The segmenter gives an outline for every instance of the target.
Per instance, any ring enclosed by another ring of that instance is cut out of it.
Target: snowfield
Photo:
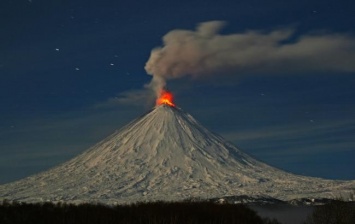
[[[339,181],[295,175],[272,167],[253,158],[226,141],[221,137],[210,132],[195,120],[192,116],[178,108],[165,105],[160,105],[141,117],[135,120],[75,158],[53,169],[18,181],[0,186],[0,200],[5,199],[29,202],[52,201],[62,201],[75,203],[86,202],[95,202],[111,204],[161,200],[168,201],[180,201],[185,199],[194,198],[206,199],[230,196],[245,195],[260,197],[271,197],[282,200],[289,200],[299,198],[333,198],[355,191],[355,181]]]

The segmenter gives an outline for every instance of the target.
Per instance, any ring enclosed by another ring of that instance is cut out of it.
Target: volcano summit
[[[199,123],[189,114],[176,107],[163,103],[116,132],[75,158],[51,170],[11,183],[0,186],[0,199],[5,199],[31,202],[48,201],[119,203],[128,203],[140,201],[172,200],[177,201],[190,198],[200,198],[204,199],[238,195],[261,196],[268,196],[283,200],[306,197],[321,197],[332,198],[355,189],[355,181],[338,181],[294,175],[270,166],[253,158],[226,141],[221,137],[210,132]]]

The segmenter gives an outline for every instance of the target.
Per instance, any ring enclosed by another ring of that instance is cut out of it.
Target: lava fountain
[[[172,93],[170,91],[166,90],[162,89],[164,90],[161,90],[160,96],[157,98],[156,102],[156,106],[162,105],[163,104],[168,105],[174,107],[175,107],[175,104],[173,102],[173,98],[174,98]]]

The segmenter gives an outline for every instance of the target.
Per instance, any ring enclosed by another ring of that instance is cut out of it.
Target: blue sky
[[[175,29],[194,31],[198,23],[209,21],[227,21],[220,35],[241,34],[256,31],[266,34],[276,30],[292,29],[294,33],[282,43],[294,43],[310,34],[319,38],[326,36],[346,38],[323,53],[319,47],[317,57],[328,59],[323,63],[310,64],[309,60],[302,60],[283,67],[280,57],[271,61],[276,66],[270,70],[251,64],[259,72],[234,70],[216,72],[219,76],[191,78],[187,76],[167,81],[169,89],[174,93],[177,105],[192,115],[209,129],[223,136],[244,151],[272,165],[294,173],[334,179],[355,179],[355,104],[355,70],[353,66],[355,52],[354,3],[350,1],[252,1],[149,1],[139,3],[135,1],[83,1],[5,0],[0,3],[0,24],[2,28],[0,46],[0,183],[10,182],[47,169],[70,159],[148,110],[154,104],[146,101],[123,103],[122,98],[129,93],[138,95],[152,78],[144,69],[153,48],[161,46],[163,36]],[[314,47],[318,42],[313,45],[307,45],[307,49]]]

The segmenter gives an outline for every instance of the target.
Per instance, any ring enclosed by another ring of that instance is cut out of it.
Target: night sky
[[[225,27],[220,31],[220,35],[243,34],[252,31],[267,34],[276,30],[293,29],[292,35],[280,44],[295,44],[305,36],[317,36],[316,41],[302,49],[296,47],[291,56],[273,57],[273,49],[256,56],[269,62],[262,65],[254,62],[255,56],[250,57],[251,64],[242,68],[213,71],[208,77],[187,76],[167,80],[167,87],[175,94],[175,103],[185,111],[191,114],[210,130],[224,137],[245,152],[273,166],[298,174],[334,179],[355,179],[355,5],[354,1],[291,0],[287,1],[220,0],[174,1],[131,1],[109,0],[105,1],[75,0],[0,0],[0,184],[16,180],[48,169],[72,158],[153,107],[154,103],[141,96],[145,86],[152,78],[144,68],[153,48],[164,46],[161,38],[169,32],[176,29],[194,31],[199,23],[210,21],[226,21]],[[322,37],[329,37],[332,44],[317,48]],[[308,49],[317,49],[311,56],[307,55]],[[251,47],[253,43],[246,42],[245,47]],[[301,56],[294,54],[301,50]]]

